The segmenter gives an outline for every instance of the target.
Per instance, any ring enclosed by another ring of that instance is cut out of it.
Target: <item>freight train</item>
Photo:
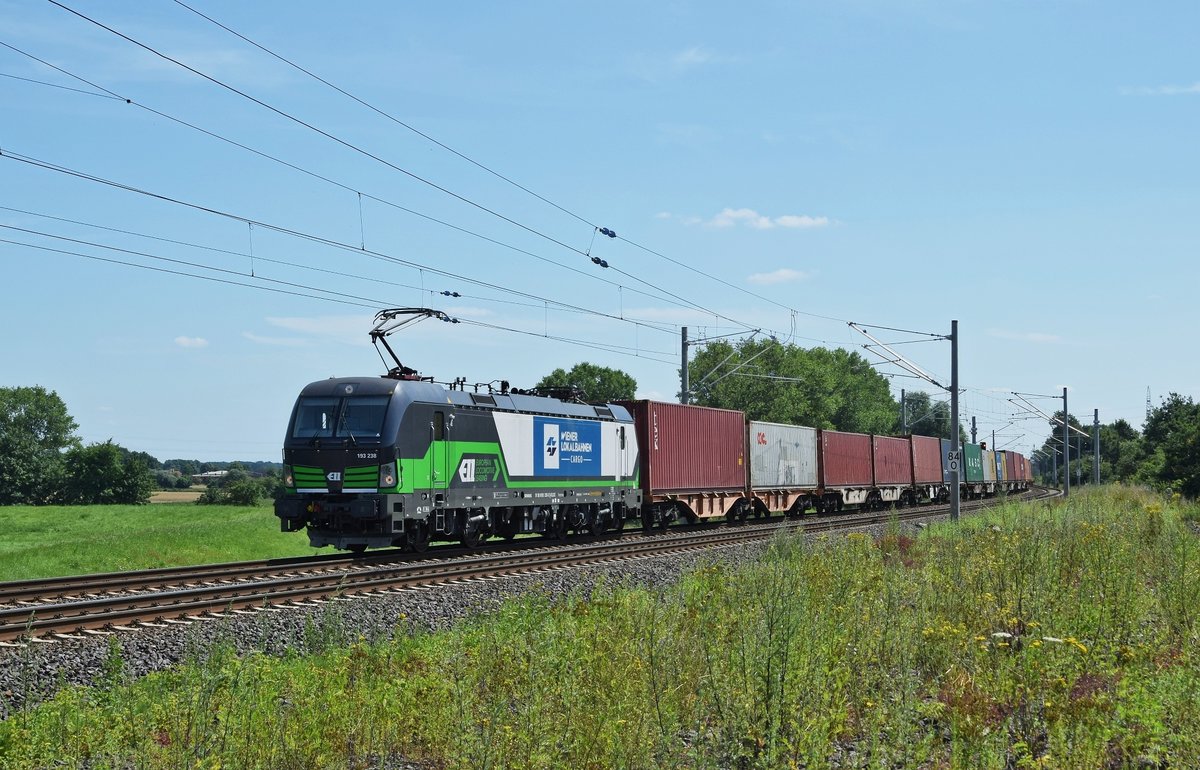
[[[740,411],[649,401],[591,404],[552,393],[479,385],[471,393],[461,380],[445,387],[399,366],[385,377],[333,378],[306,385],[293,408],[283,452],[286,493],[274,506],[284,532],[307,530],[311,544],[360,551],[370,547],[402,546],[420,552],[432,541],[459,541],[471,547],[487,538],[532,533],[561,538],[573,533],[621,532],[628,518],[640,519],[644,528],[718,518],[734,521],[781,511],[794,516],[810,510],[827,512],[854,506],[878,508],[944,500],[949,498],[948,441],[932,437],[867,435],[753,420]],[[1032,480],[1030,463],[1021,455],[966,443],[962,448],[961,494],[966,498],[1027,489]]]

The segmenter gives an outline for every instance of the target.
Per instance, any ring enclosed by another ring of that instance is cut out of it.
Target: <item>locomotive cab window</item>
[[[381,435],[385,414],[389,399],[385,396],[354,396],[345,398],[337,433],[339,437],[352,437],[357,440],[368,439],[378,439]]]
[[[297,407],[292,436],[296,438],[332,438],[335,424],[335,417],[339,400],[335,398],[301,398]]]
[[[336,438],[371,441],[380,439],[389,400],[387,396],[350,396],[345,398],[321,397],[300,398],[291,434],[293,438],[325,439]]]

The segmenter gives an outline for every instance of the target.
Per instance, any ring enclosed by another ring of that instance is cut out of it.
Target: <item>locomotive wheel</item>
[[[482,540],[479,529],[468,527],[463,532],[460,538],[461,545],[469,549],[473,549],[478,548]]]
[[[423,524],[417,523],[413,529],[407,534],[407,548],[415,553],[424,553],[427,549],[430,541],[428,530]]]
[[[514,539],[519,530],[520,523],[514,516],[512,519],[504,521],[498,525],[498,535],[503,539],[507,541]]]

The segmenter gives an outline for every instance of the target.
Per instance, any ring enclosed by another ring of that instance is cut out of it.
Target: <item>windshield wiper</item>
[[[338,431],[339,436],[342,432],[342,428],[346,428],[346,435],[351,446],[357,447],[357,441],[353,434],[352,430],[346,427],[346,413],[344,409],[339,420]]]

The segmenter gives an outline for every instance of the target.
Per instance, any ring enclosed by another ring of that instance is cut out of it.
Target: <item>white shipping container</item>
[[[992,483],[997,481],[996,474],[995,452],[991,450],[982,450],[982,459],[985,482]]]
[[[817,484],[817,432],[815,428],[754,421],[750,421],[749,426],[751,489],[794,489],[815,488]]]

